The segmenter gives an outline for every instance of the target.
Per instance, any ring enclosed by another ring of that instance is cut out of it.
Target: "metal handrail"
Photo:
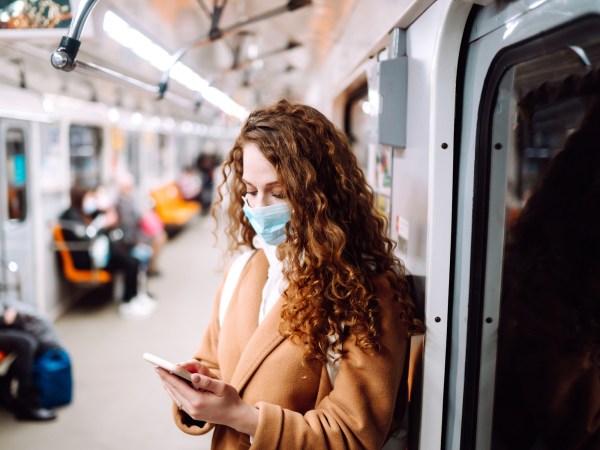
[[[51,56],[51,63],[56,68],[65,71],[72,71],[76,66],[76,57],[81,43],[80,38],[85,22],[98,0],[84,0],[80,5],[76,13],[75,19],[71,23],[68,35],[62,37],[58,48]]]
[[[68,35],[62,37],[58,48],[52,54],[50,60],[54,68],[68,72],[72,71],[79,67],[93,74],[110,78],[153,94],[158,94],[159,99],[165,98],[171,72],[173,68],[189,50],[206,45],[227,35],[242,27],[267,19],[286,12],[295,10],[312,4],[312,0],[288,0],[287,4],[250,18],[243,20],[224,28],[218,28],[218,20],[222,12],[222,8],[218,11],[218,17],[215,15],[210,32],[196,40],[189,42],[174,54],[168,67],[163,73],[157,87],[110,69],[91,63],[77,61],[77,56],[81,43],[80,38],[85,22],[98,0],[83,0],[79,6],[74,19],[71,24]],[[177,96],[169,96],[170,100],[180,104],[185,101]],[[186,102],[188,106],[194,107],[196,102]]]
[[[51,54],[51,63],[54,68],[68,72],[72,71],[76,69],[85,71],[95,76],[116,81],[127,86],[136,88],[155,95],[158,93],[158,89],[155,85],[130,77],[111,69],[92,63],[77,60],[77,56],[81,43],[80,38],[85,22],[98,0],[83,0],[77,11],[75,18],[71,24],[68,35],[63,36],[57,49]],[[187,101],[182,97],[172,94],[167,98],[177,105],[192,109],[194,102]]]

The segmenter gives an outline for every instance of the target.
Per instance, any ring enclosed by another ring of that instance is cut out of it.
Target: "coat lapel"
[[[231,383],[240,393],[254,373],[264,360],[285,338],[279,332],[280,317],[283,300],[281,297],[255,331],[250,338],[242,354],[231,379]]]
[[[246,268],[249,272],[243,273],[242,276],[247,275],[238,285],[234,294],[238,297],[235,302],[236,328],[234,330],[239,348],[243,352],[257,329],[259,313],[262,297],[262,291],[266,281],[269,265],[267,258],[262,251],[258,251],[250,260]]]

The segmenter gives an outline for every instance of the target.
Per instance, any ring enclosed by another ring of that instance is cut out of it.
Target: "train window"
[[[14,221],[23,221],[26,219],[27,205],[27,195],[26,144],[24,131],[20,128],[8,128],[6,135],[6,156],[7,160],[6,167],[7,193],[8,219]]]
[[[102,130],[98,127],[79,125],[71,125],[69,130],[71,181],[71,186],[94,187],[100,184],[101,174],[101,158],[102,136]]]
[[[599,448],[600,442],[600,425],[597,418],[600,413],[600,336],[598,332],[600,320],[600,236],[600,153],[598,147],[600,117],[600,33],[597,21],[593,32],[571,32],[569,39],[545,41],[544,54],[502,66],[489,108],[488,137],[480,149],[486,149],[489,166],[487,177],[488,190],[485,277],[483,292],[478,428],[478,442],[491,441],[491,449]],[[481,409],[488,401],[492,421],[487,423]],[[495,389],[481,388],[487,384]]]

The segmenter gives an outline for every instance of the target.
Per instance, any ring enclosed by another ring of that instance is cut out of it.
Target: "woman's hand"
[[[192,373],[193,387],[180,378],[162,369],[156,369],[167,392],[176,404],[193,419],[229,426],[240,432],[253,436],[256,432],[258,421],[258,409],[242,400],[235,388],[224,382],[211,377],[208,369],[196,360],[192,360],[178,365],[180,367]]]

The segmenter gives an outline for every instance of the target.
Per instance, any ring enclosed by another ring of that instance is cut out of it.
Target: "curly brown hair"
[[[232,251],[243,246],[253,247],[254,230],[243,212],[241,198],[247,190],[242,180],[244,144],[253,142],[275,169],[284,188],[284,194],[292,209],[291,219],[286,228],[287,240],[278,247],[278,255],[284,262],[284,275],[289,282],[285,292],[280,333],[306,346],[305,357],[325,361],[328,348],[341,348],[341,341],[352,335],[362,350],[375,350],[379,348],[380,318],[372,280],[376,275],[387,274],[399,302],[405,304],[403,321],[410,327],[414,307],[409,295],[404,266],[393,253],[394,243],[387,236],[387,222],[374,208],[374,195],[367,183],[344,133],[338,130],[322,113],[311,107],[282,100],[275,105],[251,112],[222,167],[223,182],[218,187],[215,207],[222,206],[226,196],[229,201],[227,209],[230,221],[225,231]],[[213,215],[218,222],[218,215],[213,207]]]

